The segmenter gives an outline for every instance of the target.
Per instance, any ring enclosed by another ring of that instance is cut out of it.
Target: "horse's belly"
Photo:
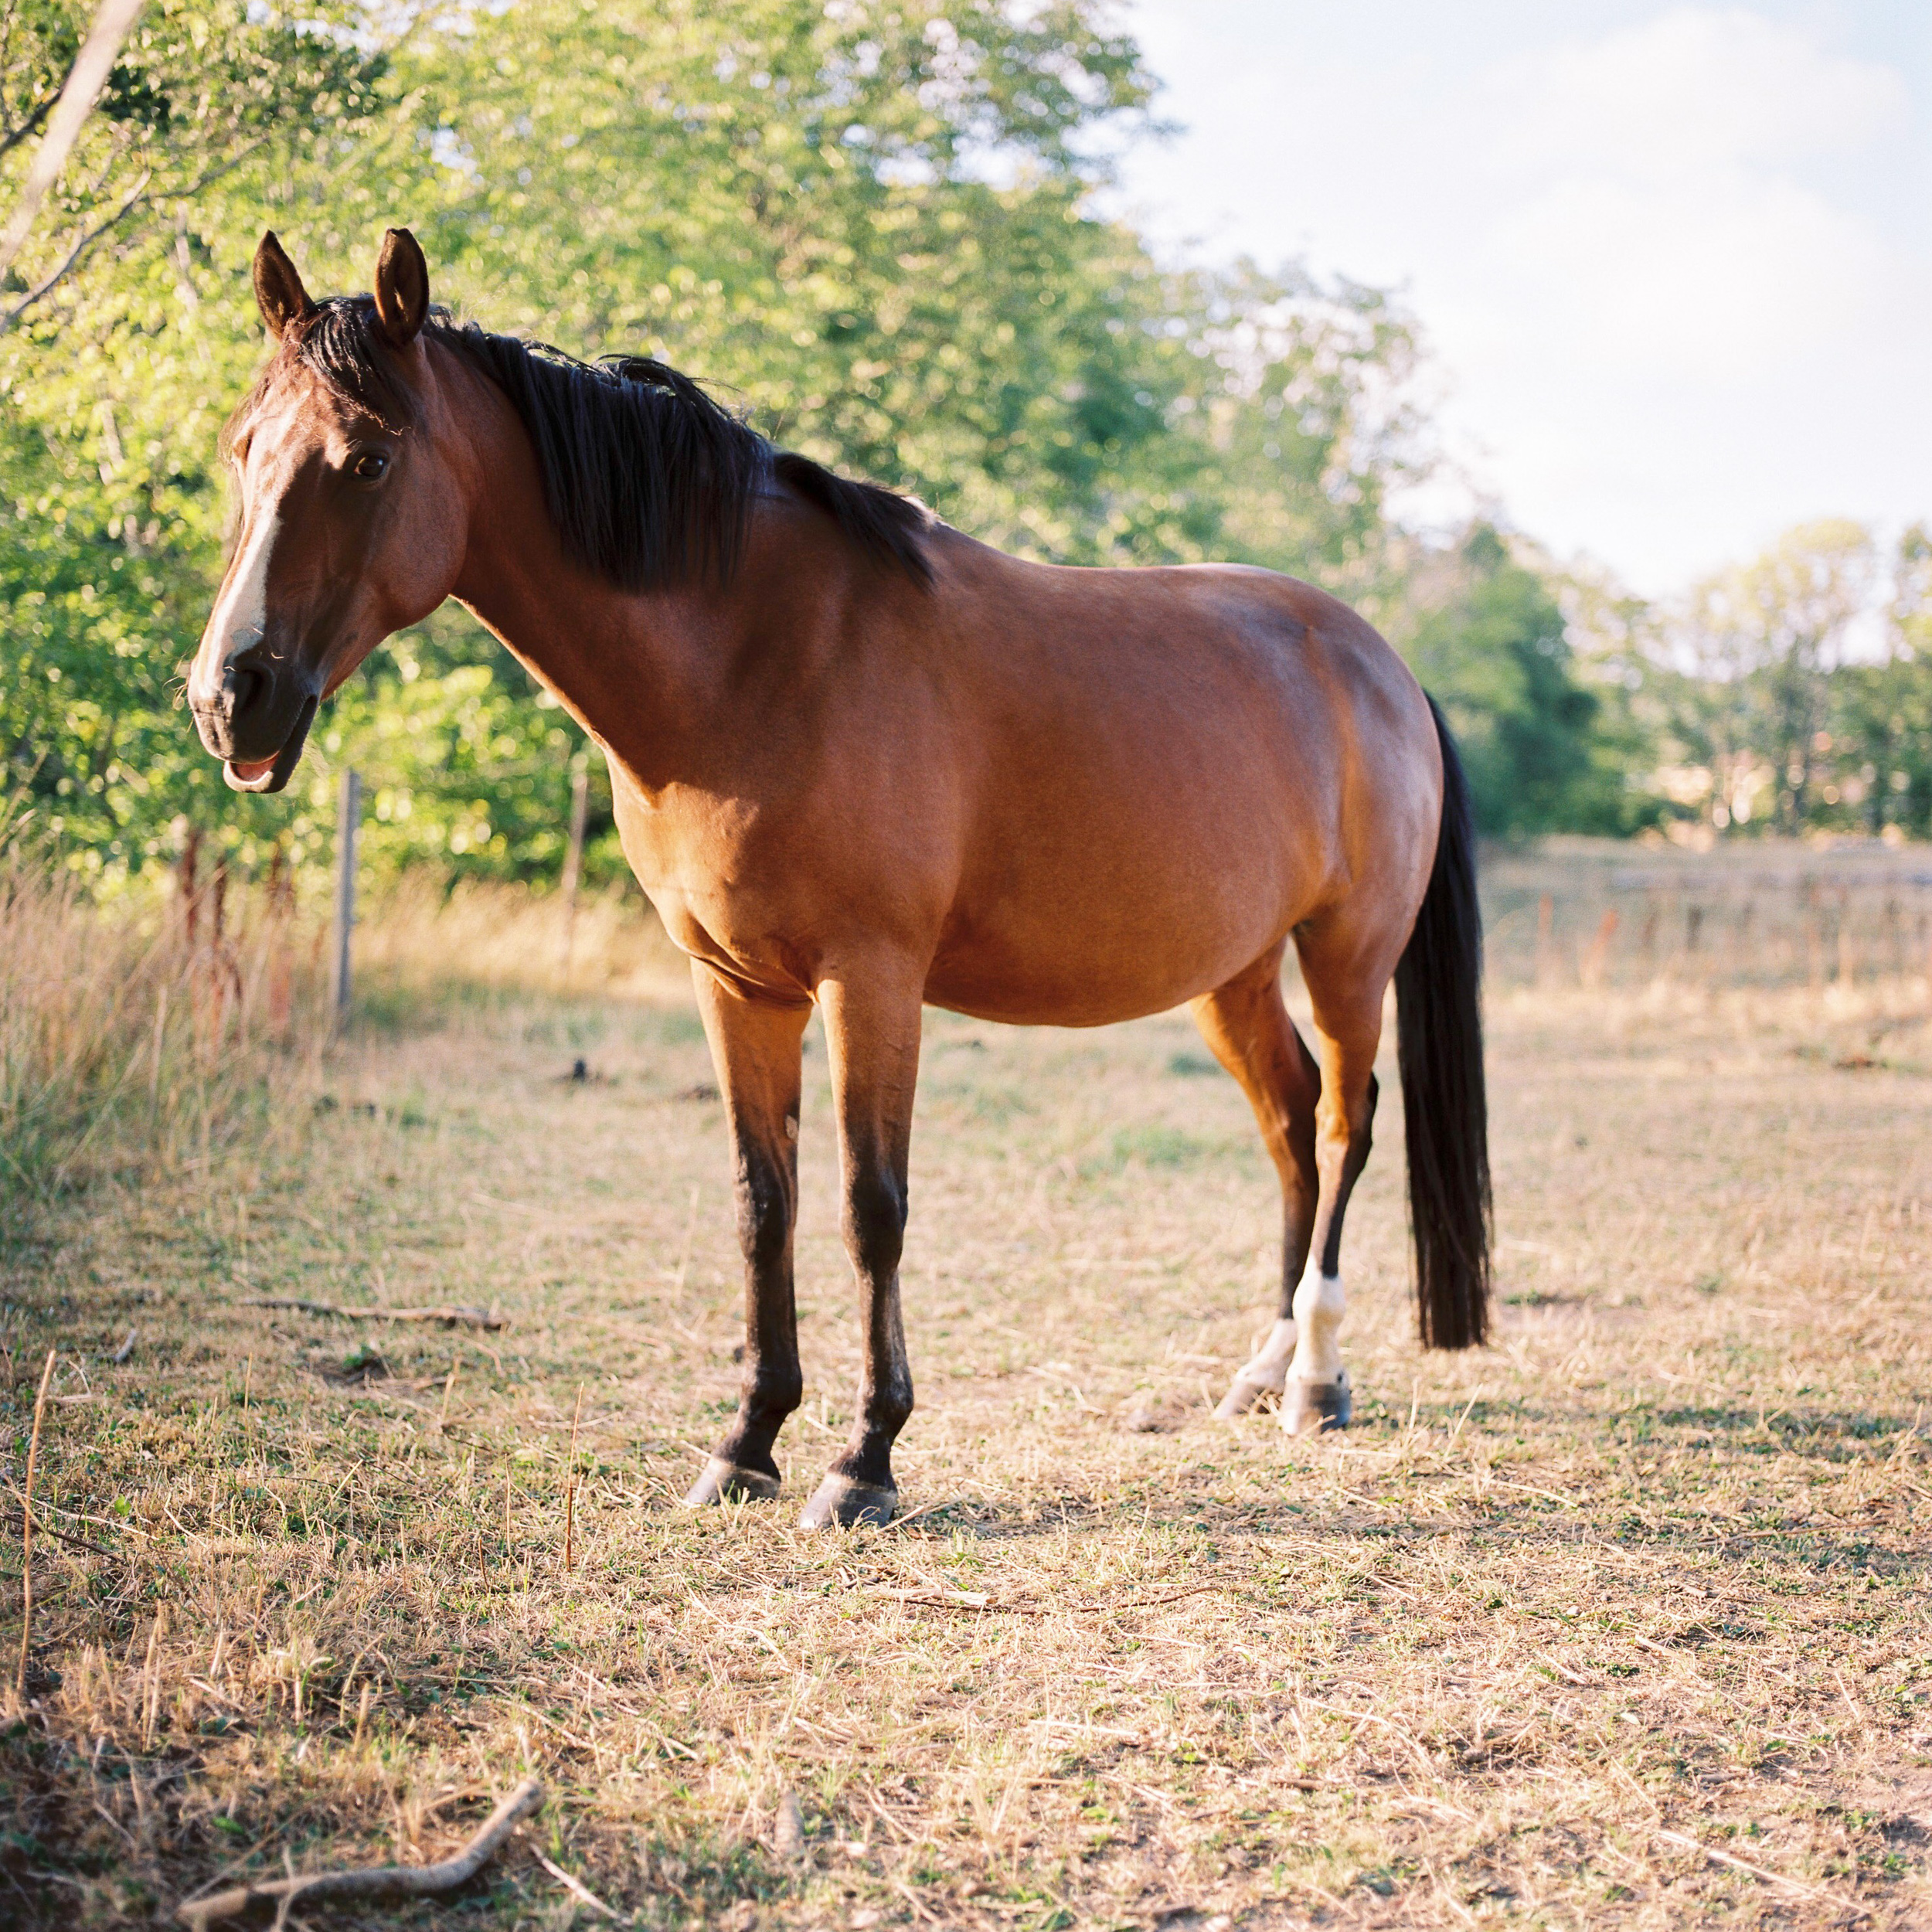
[[[1008,1024],[1106,1025],[1167,1010],[1226,982],[1281,939],[1312,895],[1274,853],[1244,866],[1185,881],[1090,882],[1086,887],[955,913],[930,967],[925,990],[929,1003]]]

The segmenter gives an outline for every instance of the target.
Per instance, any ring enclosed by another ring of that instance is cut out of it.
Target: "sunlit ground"
[[[234,1875],[445,1855],[526,1770],[547,1802],[462,1897],[466,1923],[592,1920],[536,1854],[641,1924],[1373,1925],[1925,1923],[1932,1829],[1932,1043],[1923,981],[1750,992],[1673,984],[1498,988],[1490,1002],[1500,1277],[1495,1346],[1456,1359],[1421,1355],[1406,1295],[1400,1106],[1390,1098],[1346,1243],[1357,1427],[1343,1440],[1289,1444],[1267,1417],[1216,1426],[1207,1410],[1272,1308],[1277,1206],[1245,1105],[1179,1015],[1099,1033],[1014,1032],[934,1014],[927,1030],[904,1283],[919,1406],[898,1454],[903,1526],[808,1538],[791,1518],[844,1432],[857,1361],[854,1294],[838,1244],[821,1036],[811,1036],[799,1263],[808,1400],[782,1439],[787,1502],[689,1515],[675,1505],[732,1402],[739,1289],[723,1123],[702,1039],[676,978],[647,961],[611,995],[487,994],[437,1012],[372,982],[375,1020],[299,1077],[275,1128],[141,1192],[101,1182],[6,1260],[12,1481],[18,1488],[40,1359],[60,1349],[37,1480],[44,1521],[26,1700],[5,1737],[4,1878],[20,1922],[141,1920]],[[501,1332],[345,1321],[245,1305],[275,1294],[333,1303],[479,1304],[509,1319]],[[9,1544],[2,1642],[19,1638],[18,1543]]]

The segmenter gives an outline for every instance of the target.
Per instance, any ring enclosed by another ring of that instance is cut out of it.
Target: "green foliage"
[[[1406,325],[1375,291],[1237,272],[1214,277],[1168,272],[1090,206],[1107,144],[1141,121],[1150,85],[1135,49],[1086,0],[1014,14],[995,0],[584,5],[533,0],[500,15],[417,16],[387,49],[212,7],[151,9],[45,244],[106,205],[114,168],[161,159],[148,198],[0,342],[0,592],[10,644],[0,689],[0,757],[79,866],[109,879],[169,856],[191,817],[247,865],[277,841],[298,861],[326,852],[335,771],[352,761],[372,791],[371,862],[510,876],[554,876],[577,732],[497,646],[454,610],[381,651],[321,719],[294,787],[278,799],[234,799],[197,744],[174,693],[219,578],[226,495],[214,460],[219,425],[262,353],[247,267],[262,226],[277,226],[316,290],[364,287],[382,228],[406,221],[426,243],[437,298],[586,354],[644,346],[714,382],[782,442],[920,495],[974,533],[1027,553],[1093,563],[1232,557],[1297,570],[1359,595],[1387,577],[1386,502],[1415,426],[1396,405],[1413,352]],[[594,764],[592,876],[617,868],[602,772]],[[63,63],[52,39],[32,80],[5,81],[12,116]]]
[[[1629,812],[1619,771],[1602,755],[1603,696],[1579,681],[1563,613],[1543,577],[1514,560],[1493,527],[1479,524],[1461,547],[1460,579],[1451,596],[1426,612],[1417,625],[1407,655],[1421,680],[1440,702],[1458,739],[1469,777],[1479,828],[1489,835],[1513,835],[1556,830],[1622,832],[1629,828]]]
[[[1889,826],[1915,838],[1932,837],[1932,532],[1922,524],[1906,529],[1900,539],[1893,563],[1886,654],[1881,662],[1844,665],[1829,679],[1821,804],[1833,821],[1881,835]]]
[[[1869,530],[1852,522],[1827,519],[1789,530],[1756,559],[1702,583],[1662,627],[1655,675],[1672,698],[1658,738],[1668,747],[1677,815],[1723,831],[1762,828],[1932,835],[1932,540],[1922,527],[1906,530],[1891,559],[1882,558]],[[1859,632],[1873,617],[1872,586],[1889,574],[1891,590],[1880,655]]]
[[[148,0],[130,32],[81,138],[36,224],[32,244],[0,290],[0,332],[30,316],[45,331],[60,327],[46,305],[97,249],[117,263],[128,244],[253,158],[270,154],[322,155],[366,127],[384,63],[362,45],[362,12],[336,0],[305,8],[300,18],[236,0]],[[9,202],[92,17],[93,7],[53,0],[0,0],[0,196]],[[111,277],[90,298],[112,307],[115,287],[133,294],[137,284]]]
[[[219,563],[224,506],[213,461],[219,424],[258,350],[259,335],[214,264],[264,176],[338,154],[366,138],[379,106],[383,61],[330,28],[330,12],[254,17],[242,0],[153,0],[139,17],[66,173],[0,294],[0,600],[7,646],[0,671],[0,758],[40,827],[60,836],[76,866],[97,874],[123,874],[173,849],[173,822],[184,813],[212,825],[230,815],[225,791],[175,706],[172,673],[196,636]],[[0,192],[9,199],[90,12],[82,6],[0,0]]]
[[[335,0],[294,16],[224,0],[151,0],[56,192],[0,291],[0,781],[82,872],[106,884],[172,855],[190,819],[244,865],[326,855],[336,772],[352,762],[369,784],[371,863],[506,877],[555,876],[580,734],[517,665],[454,608],[392,642],[332,704],[290,794],[240,801],[226,791],[178,706],[177,682],[219,580],[227,503],[216,440],[263,352],[247,267],[262,227],[280,230],[316,290],[363,287],[383,227],[403,221],[426,242],[439,300],[583,354],[644,348],[706,378],[782,443],[920,495],[961,528],[1021,553],[1083,563],[1245,561],[1310,577],[1382,620],[1446,706],[1464,743],[1486,832],[1628,831],[1659,817],[1932,833],[1932,539],[1910,532],[1899,553],[1884,661],[1846,663],[1844,642],[1876,568],[1870,537],[1855,525],[1815,525],[1708,584],[1671,620],[1513,554],[1485,526],[1451,554],[1405,538],[1389,506],[1417,468],[1411,328],[1379,291],[1286,272],[1175,270],[1094,208],[1111,148],[1145,129],[1152,80],[1100,0],[1015,10],[998,0],[652,0],[595,7],[568,0],[381,17]],[[0,1],[0,196],[12,195],[87,19],[66,0]],[[604,773],[592,761],[591,878],[620,873]]]
[[[1877,834],[1893,825],[1913,838],[1932,838],[1932,658],[1899,655],[1882,663],[1844,666],[1830,681],[1825,771],[1815,820]]]

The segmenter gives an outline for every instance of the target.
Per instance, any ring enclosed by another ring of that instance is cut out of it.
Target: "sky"
[[[1164,84],[1155,111],[1180,131],[1129,152],[1118,193],[1162,252],[1206,262],[1247,255],[1267,267],[1291,260],[1396,290],[1430,345],[1427,389],[1451,464],[1475,496],[1560,557],[1591,557],[1642,594],[1665,597],[1811,517],[1850,515],[1889,532],[1932,514],[1932,0],[1766,0],[1720,5],[1591,0],[1128,0],[1121,12]]]

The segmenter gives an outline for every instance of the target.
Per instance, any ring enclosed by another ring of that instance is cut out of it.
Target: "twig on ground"
[[[593,1893],[579,1880],[538,1850],[532,1853],[537,1863],[581,1903],[608,1920],[617,1920],[621,1916]]]
[[[889,1523],[881,1527],[890,1530],[903,1529],[913,1522],[938,1512],[957,1506],[957,1498],[946,1498],[894,1517]]]
[[[273,1297],[246,1297],[239,1305],[292,1311],[348,1319],[376,1319],[400,1321],[434,1321],[450,1326],[466,1325],[492,1332],[508,1327],[507,1319],[475,1307],[438,1306],[419,1308],[334,1304],[296,1298]]]
[[[544,1794],[539,1780],[527,1779],[502,1801],[462,1851],[449,1859],[425,1867],[372,1867],[311,1874],[238,1887],[178,1906],[175,1918],[199,1932],[211,1924],[237,1917],[258,1904],[274,1903],[284,1913],[297,1903],[308,1904],[338,1900],[369,1900],[382,1896],[434,1895],[454,1889],[467,1882],[500,1848],[516,1823],[540,1805]]]
[[[22,1635],[16,1678],[16,1692],[24,1699],[32,1631],[32,1542],[33,1523],[32,1499],[44,1411],[56,1352],[49,1349],[35,1404],[22,1499]]]
[[[1576,1509],[1582,1506],[1576,1498],[1533,1485],[1511,1481],[1492,1476],[1488,1478],[1489,1486],[1511,1490],[1552,1501],[1566,1509]]]
[[[804,1849],[804,1831],[801,1812],[794,1794],[787,1790],[781,1793],[774,1817],[771,1839],[773,1850],[780,1856],[788,1859],[799,1857]]]
[[[1598,1680],[1583,1675],[1548,1653],[1540,1653],[1538,1660],[1551,1672],[1570,1683],[1583,1687],[1593,1687]]]
[[[158,1606],[150,1628],[142,1680],[142,1747],[145,1753],[151,1751],[158,1714],[161,1694],[161,1676],[158,1648],[165,1624],[165,1605]]]
[[[115,1557],[123,1553],[63,1530],[40,1517],[36,1517],[34,1526],[39,1532],[95,1553]],[[21,1492],[9,1484],[10,1492],[18,1499]]]
[[[1788,1888],[1805,1896],[1830,1899],[1833,1895],[1818,1887],[1807,1885],[1707,1845],[1688,1835],[1660,1829],[1656,1835],[1660,1840],[1685,1849],[1696,1851],[1712,1861],[1736,1869],[1765,1881]]]
[[[113,1366],[124,1366],[131,1356],[138,1338],[138,1331],[131,1328],[123,1344],[109,1359]]]
[[[993,1601],[986,1592],[937,1591],[927,1587],[876,1587],[869,1594],[889,1597],[910,1607],[962,1610],[976,1612],[1039,1616],[1062,1613],[1071,1614],[1106,1614],[1162,1606],[1223,1588],[1221,1585],[1209,1583],[1157,1597],[1125,1600],[1117,1604],[1094,1603],[1053,1605]]]

